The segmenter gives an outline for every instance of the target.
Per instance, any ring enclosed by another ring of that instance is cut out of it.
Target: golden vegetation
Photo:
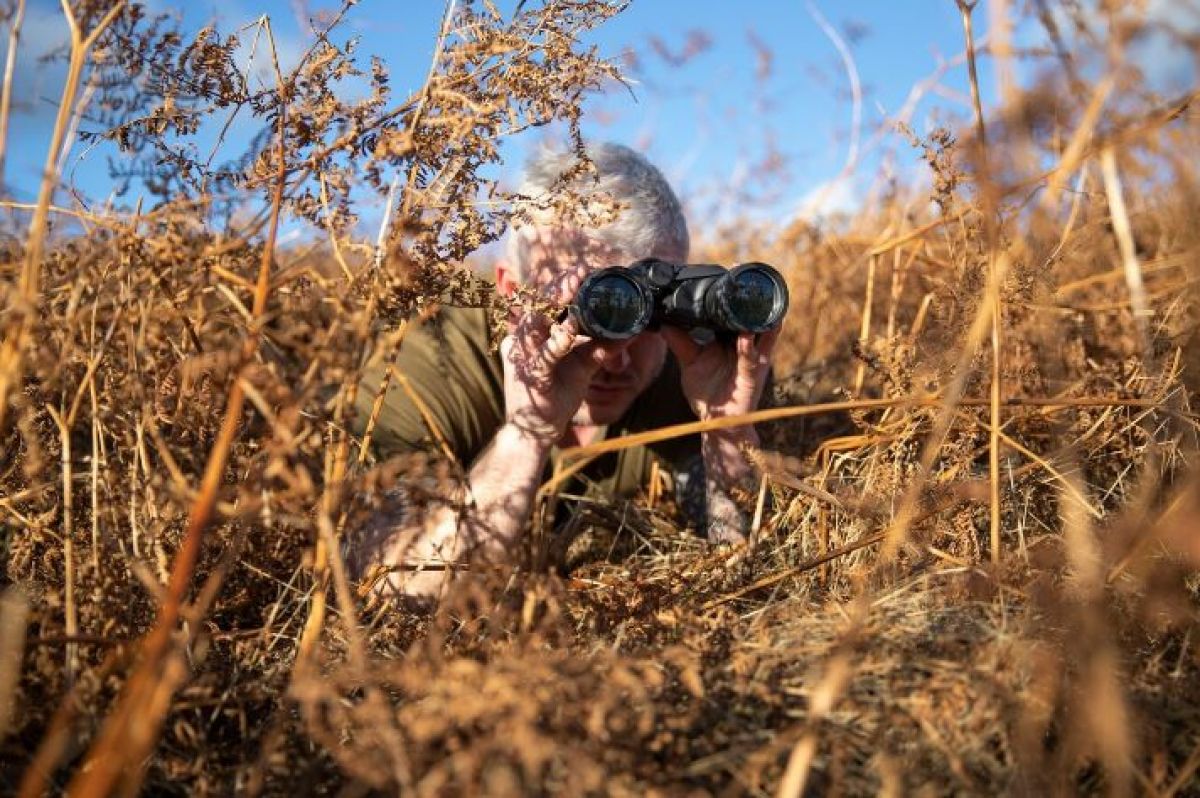
[[[364,363],[391,356],[409,316],[438,302],[495,303],[461,260],[502,233],[512,206],[484,176],[502,138],[558,118],[578,137],[580,98],[615,71],[577,37],[619,10],[593,0],[546,0],[504,18],[485,3],[451,5],[423,88],[398,101],[379,62],[362,73],[333,16],[291,73],[280,70],[267,18],[238,34],[274,65],[274,84],[254,89],[233,37],[179,32],[126,3],[63,4],[73,23],[68,77],[37,203],[9,207],[0,270],[0,582],[0,785],[5,791],[277,793],[400,790],[417,794],[1051,793],[1184,794],[1200,789],[1199,534],[1196,427],[1197,139],[1192,95],[1161,99],[1145,89],[1120,48],[1142,34],[1134,17],[1112,12],[1107,42],[1067,41],[1042,3],[1057,70],[965,127],[919,141],[934,172],[929,186],[897,187],[843,225],[734,226],[708,238],[697,258],[770,261],[790,277],[793,295],[762,452],[750,452],[762,475],[750,545],[715,552],[684,528],[657,483],[631,505],[590,505],[576,521],[569,571],[467,572],[452,598],[431,616],[383,604],[348,579],[340,550],[399,479],[433,501],[461,466],[432,456],[373,464],[346,418]],[[62,143],[77,125],[80,92],[155,196],[153,207],[102,211],[54,206]],[[197,132],[240,115],[256,118],[264,131],[245,154],[197,148]],[[378,241],[355,241],[353,192],[372,189],[389,203]],[[321,249],[286,250],[276,243],[281,218],[307,220]],[[989,49],[1002,73],[1015,51],[994,30]],[[961,3],[971,73],[975,73],[971,5]]]

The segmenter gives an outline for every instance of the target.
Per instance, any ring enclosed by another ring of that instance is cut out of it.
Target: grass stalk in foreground
[[[38,196],[26,240],[26,251],[21,273],[18,298],[21,306],[4,331],[4,340],[0,347],[0,431],[5,427],[9,393],[21,384],[23,371],[22,356],[32,329],[38,299],[40,270],[44,254],[50,205],[59,177],[57,167],[82,74],[94,44],[124,8],[124,0],[117,1],[85,39],[69,3],[64,0],[63,7],[70,30],[71,40],[68,67],[49,144]]]
[[[166,596],[154,626],[142,643],[140,660],[112,711],[107,717],[82,766],[67,789],[72,796],[103,796],[112,793],[121,783],[127,791],[135,791],[141,780],[141,768],[157,739],[162,719],[170,705],[170,698],[186,678],[186,666],[172,650],[172,640],[200,553],[205,531],[214,509],[227,458],[239,428],[246,396],[240,379],[234,379],[229,390],[224,417],[206,464],[199,493],[189,513],[183,541],[174,559]],[[257,351],[270,291],[270,278],[286,179],[284,135],[286,120],[286,103],[279,105],[277,151],[278,171],[273,193],[267,239],[261,257],[253,299],[252,318],[241,350],[242,369],[252,362]],[[282,78],[277,88],[283,98]]]

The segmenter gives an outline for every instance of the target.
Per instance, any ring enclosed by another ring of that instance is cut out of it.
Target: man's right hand
[[[510,332],[500,344],[503,365],[506,421],[547,451],[562,437],[582,403],[591,380],[601,366],[604,356],[603,346],[578,332],[573,318],[554,324],[540,314],[526,313],[510,326]]]

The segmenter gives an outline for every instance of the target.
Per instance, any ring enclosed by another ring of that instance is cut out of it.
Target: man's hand
[[[584,400],[591,380],[604,362],[609,351],[624,346],[622,342],[595,341],[579,332],[573,317],[554,324],[543,315],[529,310],[518,310],[510,317],[509,334],[502,340],[500,348],[504,375],[506,421],[547,450],[561,438]],[[589,262],[584,258],[565,264],[556,260],[556,269],[541,269],[531,286],[541,298],[561,305],[571,301],[590,270]]]
[[[510,326],[510,334],[502,340],[500,348],[503,365],[506,421],[547,449],[560,439],[583,401],[590,381],[602,363],[602,351],[599,345],[577,332],[573,318],[554,324],[539,315],[529,313]]]
[[[771,354],[779,335],[778,329],[758,335],[741,334],[732,346],[720,341],[702,345],[695,342],[687,332],[678,328],[664,327],[662,333],[680,363],[682,389],[693,410],[701,420],[741,415],[756,410],[768,376]],[[754,472],[740,451],[743,444],[758,446],[759,440],[752,425],[702,433],[701,450],[705,472],[707,536],[711,543],[736,544],[745,541],[749,520],[733,498],[737,490],[749,492],[754,489]]]
[[[739,334],[733,346],[718,340],[704,345],[695,342],[687,331],[675,327],[663,326],[662,335],[680,363],[682,390],[700,420],[745,414],[757,409],[769,370],[771,355],[779,335],[779,328],[759,335]]]

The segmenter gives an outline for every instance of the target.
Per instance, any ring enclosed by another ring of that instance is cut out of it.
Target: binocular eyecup
[[[679,264],[657,259],[643,259],[627,267],[617,266],[597,270],[584,279],[568,309],[583,333],[599,340],[621,340],[665,324],[690,329],[708,329],[719,335],[766,332],[779,326],[788,307],[789,297],[786,284],[779,272],[767,264],[759,262],[745,263],[731,269],[709,264]]]

